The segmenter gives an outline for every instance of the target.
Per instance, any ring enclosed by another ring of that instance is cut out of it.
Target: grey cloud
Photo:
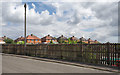
[[[34,13],[34,10],[29,11],[29,17],[27,17],[27,34],[31,34],[32,33],[38,36],[43,37],[43,35],[51,34],[52,35],[57,37],[63,34],[63,35],[68,36],[73,36],[73,35],[78,37],[78,38],[84,35],[93,39],[95,39],[99,41],[104,41],[110,37],[114,37],[113,36],[117,37],[116,31],[117,32],[116,28],[117,22],[117,8],[116,3],[110,3],[112,4],[107,3],[105,4],[93,3],[89,3],[85,2],[87,3],[72,3],[67,5],[65,4],[61,6],[60,10],[56,12],[56,13],[60,11],[64,11],[72,8],[73,10],[72,12],[61,16],[60,15],[61,19],[65,17],[67,20],[63,21],[60,21],[57,19],[60,14],[63,14],[63,12],[60,12],[59,15],[55,14],[56,15],[48,15],[49,12],[45,11],[47,12],[44,11],[44,14],[40,14]],[[15,38],[23,34],[23,30],[22,26],[18,25],[17,24],[17,23],[22,24],[24,19],[23,18],[25,17],[20,15],[19,12],[12,14],[14,13],[8,13],[12,11],[13,10],[8,7],[2,7],[4,8],[2,14],[3,12],[3,16],[2,17],[5,22],[6,23],[11,22],[12,24],[12,26],[9,26],[7,25],[3,27],[3,33],[4,35],[8,35],[11,37]],[[87,32],[81,30],[82,28],[84,29],[91,28],[91,26],[94,30],[91,35],[89,32]],[[83,20],[82,17],[88,15],[88,14],[93,17],[92,20]],[[14,23],[16,26],[15,28],[13,25]],[[74,34],[70,34],[73,32],[75,32]],[[5,12],[5,9],[9,9],[7,10]],[[87,10],[87,9],[91,9],[92,10]],[[92,13],[95,12],[96,14]],[[79,26],[76,25],[80,24],[79,25]],[[19,9],[21,8],[16,8]],[[86,13],[83,12],[85,11]],[[25,12],[20,12],[23,13]],[[57,7],[56,9],[58,9]],[[110,28],[107,28],[108,27]],[[20,29],[17,29],[18,28]]]
[[[73,25],[77,25],[80,21],[80,17],[77,16],[78,13],[76,11],[73,16],[72,16],[70,20],[67,21],[67,23]]]

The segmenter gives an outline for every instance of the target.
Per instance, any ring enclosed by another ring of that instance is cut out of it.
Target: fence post
[[[35,50],[35,57],[38,55],[36,54],[37,52],[37,48],[39,47],[36,47]],[[37,46],[39,45],[34,45]]]
[[[81,40],[81,62],[83,62],[83,44]]]
[[[88,40],[88,44],[90,44],[90,39],[91,41],[90,37]]]
[[[118,52],[118,63],[117,61],[118,65],[118,69],[120,70],[120,49],[117,44]]]
[[[63,58],[62,53],[62,44],[60,44],[60,48],[61,54],[61,60]]]
[[[109,66],[110,62],[110,44],[111,43],[107,42],[107,63]]]

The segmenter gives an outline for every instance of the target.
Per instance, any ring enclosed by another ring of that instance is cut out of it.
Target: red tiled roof
[[[91,42],[95,42],[94,41],[90,39],[89,41]]]
[[[73,36],[69,39],[74,40],[79,40],[79,39]]]
[[[1,38],[0,36],[0,40],[3,40],[2,36]]]
[[[15,40],[16,42],[19,41],[23,41],[24,39],[24,37],[20,36],[22,37],[20,37]]]
[[[56,39],[61,40],[67,40],[67,37],[65,37],[62,35]]]
[[[28,39],[36,39],[40,40],[41,39],[36,36],[32,35],[29,35],[25,38]]]
[[[41,39],[45,38],[46,39],[53,39],[53,37],[49,35],[46,36]]]
[[[4,42],[2,37],[0,37],[0,42]]]

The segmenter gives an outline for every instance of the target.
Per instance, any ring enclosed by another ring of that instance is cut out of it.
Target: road
[[[70,65],[69,65],[57,63],[43,61],[31,59],[23,58],[12,56],[7,56],[3,55],[2,58],[3,62],[2,60],[2,66],[3,64],[2,68],[2,72],[5,73],[110,73],[106,71],[97,70],[88,68],[79,67]]]

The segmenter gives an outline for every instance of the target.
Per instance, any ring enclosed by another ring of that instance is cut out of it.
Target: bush
[[[54,44],[52,40],[51,39],[50,44]]]
[[[26,42],[22,41],[18,41],[17,44],[24,44]]]
[[[15,42],[11,39],[5,39],[5,41],[4,39],[5,43],[9,44],[13,44]]]

